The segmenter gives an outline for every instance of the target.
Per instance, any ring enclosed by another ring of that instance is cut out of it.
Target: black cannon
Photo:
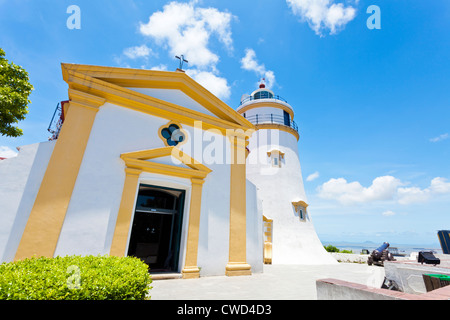
[[[369,266],[373,264],[376,265],[380,266],[384,266],[384,261],[395,261],[395,260],[392,254],[388,251],[389,243],[385,242],[381,245],[381,246],[374,250],[372,252],[368,258],[367,262]]]
[[[432,252],[430,252],[420,251],[418,255],[418,262],[422,264],[424,263],[427,264],[431,264],[435,265],[440,264],[440,259],[434,256]]]

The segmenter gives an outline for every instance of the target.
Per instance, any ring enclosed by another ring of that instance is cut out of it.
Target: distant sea
[[[371,252],[381,246],[384,243],[375,243],[370,241],[366,241],[361,243],[345,242],[335,242],[321,241],[324,246],[331,245],[336,247],[341,250],[350,250],[354,253],[360,254],[363,249],[367,249]],[[443,254],[442,250],[439,245],[425,245],[403,244],[389,243],[390,245],[387,250],[394,248],[397,248],[399,253],[404,254],[408,256],[413,252],[426,251],[431,251],[437,254]]]

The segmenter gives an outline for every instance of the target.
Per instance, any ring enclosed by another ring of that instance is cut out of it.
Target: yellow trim
[[[273,225],[273,221],[272,219],[268,219],[267,217],[263,215],[264,227],[264,249],[263,256],[264,264],[272,264],[272,247]]]
[[[280,150],[274,149],[268,152],[267,153],[268,157],[271,157],[272,153],[276,154],[277,152],[281,159],[284,159],[285,153],[281,152]]]
[[[14,259],[19,260],[35,255],[53,257],[69,203],[92,127],[99,107],[104,104],[105,100],[85,93],[69,89],[70,104],[64,124],[57,140],[36,198]]]
[[[68,93],[69,97],[71,103],[78,103],[85,107],[90,108],[91,108],[95,111],[98,111],[98,108],[106,102],[105,99],[83,92],[72,89],[68,89]],[[70,108],[70,103],[69,105],[66,111]]]
[[[127,251],[128,236],[132,219],[133,219],[134,207],[135,200],[139,182],[139,176],[143,170],[127,168],[125,170],[125,179],[120,206],[119,209],[114,233],[110,251],[110,255],[115,256],[127,256]]]
[[[190,210],[188,228],[187,233],[188,233],[186,245],[186,251],[185,264],[182,271],[183,278],[187,279],[196,278],[200,277],[200,270],[197,265],[198,252],[199,234],[200,222],[201,208],[202,186],[205,180],[193,178],[191,180],[192,184]]]
[[[282,152],[276,149],[274,149],[269,152],[267,152],[268,157],[271,158],[271,163],[272,167],[277,167],[281,168],[281,160],[284,159],[285,154]],[[275,164],[275,160],[277,160],[276,162]],[[272,156],[273,154],[273,158]]]
[[[297,209],[300,205],[301,206],[305,208],[305,209],[309,206],[306,202],[302,201],[298,201],[296,202],[292,202],[292,203],[294,206],[297,211]]]
[[[439,230],[438,233],[438,237],[440,244],[442,250],[445,250],[443,249],[448,247],[447,244],[444,233],[442,236],[442,237],[439,237]],[[450,232],[448,232],[447,233],[450,237]],[[444,244],[442,243],[441,238],[442,238],[442,239],[444,242]],[[444,232],[444,230],[442,231]]]
[[[203,179],[212,171],[207,167],[175,147],[165,147],[156,149],[125,153],[120,156],[125,163],[127,167],[138,169],[143,171],[168,175],[176,176],[184,178],[196,178]],[[184,164],[190,168],[186,168],[147,161],[152,159],[167,156],[171,156],[182,162]]]
[[[125,88],[77,73],[69,72],[69,86],[80,90],[84,90],[104,98],[109,102],[124,107],[132,109],[132,110],[145,113],[171,120],[175,120],[179,122],[194,126],[195,121],[202,121],[203,125],[206,129],[218,129],[223,135],[228,128],[235,129],[247,128],[235,123],[193,110],[159,99]]]
[[[235,136],[230,135],[231,149],[231,157],[230,196],[230,228],[229,251],[229,261],[226,267],[226,276],[251,275],[251,266],[246,261],[246,166],[245,161],[247,138],[244,134]],[[244,161],[241,160],[244,156]]]
[[[293,134],[296,138],[298,142],[299,138],[299,133],[295,130],[292,128],[285,125],[268,123],[269,124],[259,124],[255,125],[256,130],[265,129],[265,130],[272,129],[284,131]]]
[[[161,132],[164,128],[168,128],[170,125],[174,124],[178,126],[180,131],[182,132],[185,138],[184,141],[178,143],[177,146],[178,147],[179,147],[187,142],[188,136],[187,132],[183,129],[181,124],[175,121],[170,121],[170,122],[162,126],[158,129],[158,135],[159,137],[164,143],[167,147],[170,147],[167,142],[167,139],[162,136]]]
[[[272,242],[264,242],[264,246],[263,257],[264,264],[272,264],[272,249],[273,247]]]
[[[308,204],[306,202],[302,201],[298,201],[296,202],[292,202],[293,205],[295,210],[299,215],[300,220],[302,221],[306,221],[306,217],[308,213],[307,206],[308,208]],[[299,208],[301,207],[305,208],[305,212],[303,216],[303,219],[300,215]]]
[[[250,138],[254,131],[252,130],[247,130],[245,133],[240,130],[232,130],[227,132],[227,136],[231,144],[231,154],[230,156],[231,164],[246,164],[246,159],[249,155],[249,151],[248,147],[249,143],[248,139]]]
[[[128,237],[130,230],[130,225],[133,217],[135,200],[139,177],[140,172],[147,172],[175,176],[190,179],[192,184],[190,208],[186,252],[185,265],[182,271],[183,278],[196,278],[200,276],[197,260],[199,236],[199,228],[201,209],[202,186],[206,177],[212,170],[208,168],[175,147],[164,147],[155,149],[132,152],[122,154],[121,159],[126,163],[126,177],[119,211],[110,252],[113,255],[121,256],[125,255],[128,242]],[[151,162],[148,160],[167,156],[172,156],[190,168],[183,168],[175,166]]]
[[[265,101],[267,102],[255,102],[250,104],[243,107],[236,111],[240,114],[242,114],[248,111],[253,109],[266,107],[269,108],[275,108],[280,109],[286,111],[290,116],[292,121],[294,118],[294,113],[292,109],[285,105],[274,101],[275,102],[271,102]]]
[[[183,72],[176,72],[158,71],[135,69],[93,66],[70,64],[62,64],[63,74],[63,78],[73,88],[77,88],[80,90],[87,90],[91,93],[95,92],[112,102],[144,112],[155,111],[148,107],[152,105],[151,99],[157,104],[163,103],[162,109],[170,109],[166,111],[176,111],[182,115],[187,112],[197,120],[201,120],[210,123],[214,120],[220,124],[213,124],[219,127],[224,126],[229,128],[236,127],[253,128],[252,124],[233,109],[227,105]],[[153,88],[176,89],[180,90],[218,117],[217,118],[141,94],[128,88],[130,87]],[[131,105],[125,101],[129,95],[134,96],[140,100],[145,99],[145,107]],[[181,121],[179,118],[169,117],[165,116],[168,120],[175,119]],[[97,91],[100,85],[101,90]]]

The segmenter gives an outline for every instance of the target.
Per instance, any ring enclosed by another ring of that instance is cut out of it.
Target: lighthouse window
[[[292,203],[294,207],[296,215],[298,215],[300,221],[307,222],[305,221],[309,220],[307,211],[307,207],[308,205],[303,201],[297,201],[299,202],[294,202]]]
[[[262,99],[273,98],[273,94],[271,92],[265,91],[261,91],[254,94],[254,99]]]
[[[298,206],[298,212],[300,221],[306,221],[306,208],[303,206]]]
[[[267,154],[270,159],[271,166],[281,168],[282,162],[281,160],[284,159],[284,153],[283,153],[278,150],[273,150],[267,153]]]
[[[272,165],[275,167],[279,167],[279,161],[278,157],[274,157],[272,160]]]

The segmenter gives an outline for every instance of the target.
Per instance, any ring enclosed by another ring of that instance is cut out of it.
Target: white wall
[[[174,89],[167,89],[145,88],[128,88],[128,89],[151,96],[156,98],[162,100],[197,111],[216,117],[213,113],[191,98],[181,91]]]
[[[284,113],[282,109],[270,107],[260,107],[262,108],[257,108],[248,110],[245,112],[246,118],[253,117],[257,115],[261,116],[265,116],[264,120],[267,117],[271,114],[281,117],[282,120],[284,116]],[[278,118],[273,121],[276,122],[281,120],[277,117]]]
[[[13,260],[25,227],[36,197],[55,143],[53,142],[44,142],[20,147],[20,151],[17,157],[0,161],[0,261],[4,262]]]
[[[294,111],[291,105],[281,100],[273,99],[257,99],[255,100],[250,100],[247,102],[239,106],[236,110],[238,111],[247,106],[256,104],[260,104],[266,102],[270,103],[274,103],[274,102],[287,107],[293,111]],[[261,108],[255,108],[251,110],[256,110]],[[283,111],[281,109],[277,109],[279,110]]]
[[[247,180],[246,190],[247,204],[246,210],[247,214],[246,224],[247,234],[247,263],[251,265],[251,269],[252,273],[259,273],[263,272],[263,256],[264,244],[263,233],[264,231],[262,205],[257,196],[257,190],[254,184]]]
[[[106,103],[98,112],[94,123],[91,132],[63,225],[56,249],[55,255],[82,254],[105,254],[109,253],[116,218],[122,195],[125,177],[125,164],[120,158],[121,153],[164,147],[163,141],[158,138],[158,129],[169,121],[164,119],[150,116],[125,108]]]

